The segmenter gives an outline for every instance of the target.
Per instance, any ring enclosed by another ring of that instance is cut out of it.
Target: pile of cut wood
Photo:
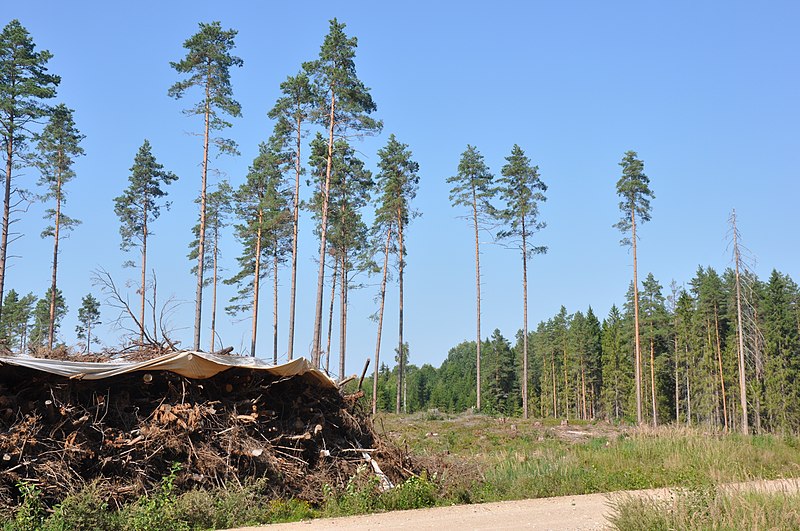
[[[382,447],[356,399],[343,395],[335,385],[320,385],[319,375],[286,375],[234,366],[206,379],[189,378],[168,370],[109,371],[110,375],[91,380],[83,374],[62,375],[0,361],[0,507],[19,504],[19,482],[35,483],[49,504],[57,503],[68,493],[97,479],[108,497],[121,503],[155,488],[177,462],[180,466],[176,483],[181,490],[246,482],[256,478],[267,478],[276,497],[297,497],[314,503],[321,501],[323,484],[343,485],[355,472],[358,465],[374,458],[392,481],[407,475],[393,450]]]

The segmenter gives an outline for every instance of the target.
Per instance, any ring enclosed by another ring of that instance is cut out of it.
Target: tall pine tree
[[[46,210],[45,218],[53,223],[42,232],[42,237],[52,237],[54,241],[51,278],[48,338],[47,345],[52,349],[55,336],[57,279],[59,248],[62,233],[72,230],[80,222],[65,215],[62,210],[66,197],[64,186],[76,176],[73,166],[76,157],[85,154],[79,144],[84,137],[76,128],[71,110],[61,103],[54,108],[49,121],[38,139],[38,149],[37,166],[41,174],[39,183],[46,190],[42,197],[43,201],[54,201],[55,206]]]
[[[619,164],[622,168],[622,175],[616,185],[617,193],[621,199],[619,206],[622,216],[620,221],[613,226],[624,233],[631,231],[631,237],[625,236],[621,241],[622,246],[632,246],[633,260],[634,336],[635,350],[635,358],[634,363],[637,421],[638,425],[642,423],[642,395],[641,356],[639,320],[638,272],[637,253],[637,219],[640,224],[650,220],[650,200],[655,197],[649,187],[649,179],[644,173],[644,162],[637,158],[636,151],[627,151]]]
[[[120,221],[121,249],[125,252],[137,247],[141,249],[140,270],[140,313],[138,327],[140,331],[139,342],[144,344],[147,280],[147,245],[149,236],[152,236],[152,223],[160,216],[161,208],[169,208],[170,203],[162,201],[168,193],[162,188],[177,180],[177,176],[163,168],[156,160],[148,140],[144,140],[136,155],[128,178],[129,184],[122,194],[114,199],[116,214]]]
[[[0,145],[5,156],[5,167],[3,187],[3,202],[2,225],[0,229],[0,303],[3,299],[9,245],[14,238],[9,234],[12,217],[21,203],[26,201],[23,190],[13,184],[15,171],[21,167],[27,150],[27,143],[33,134],[31,126],[51,112],[45,101],[55,96],[60,77],[47,72],[47,64],[53,56],[48,50],[37,51],[29,33],[15,18],[9,22],[0,33]]]
[[[548,189],[539,176],[538,166],[532,166],[529,159],[521,148],[515,144],[510,155],[506,158],[507,164],[501,169],[500,196],[505,205],[497,214],[506,227],[498,234],[499,238],[512,242],[519,247],[522,257],[523,279],[523,339],[522,396],[523,418],[528,418],[528,326],[527,311],[528,307],[527,286],[527,261],[533,254],[544,254],[548,249],[544,246],[536,246],[529,244],[532,236],[547,225],[539,219],[539,204],[547,199],[543,193]]]
[[[457,175],[447,179],[448,183],[453,185],[450,191],[450,200],[453,206],[463,207],[467,209],[469,213],[466,217],[471,220],[474,230],[476,284],[476,339],[477,351],[476,358],[477,380],[477,409],[481,410],[481,390],[480,386],[481,378],[480,370],[481,360],[481,290],[479,229],[493,213],[491,201],[496,194],[496,190],[493,186],[493,176],[486,165],[483,157],[474,146],[468,145],[459,162]]]
[[[241,67],[243,62],[240,58],[231,54],[237,30],[223,30],[219,21],[208,24],[200,23],[198,32],[183,43],[188,55],[180,61],[169,63],[179,74],[187,75],[187,78],[172,85],[167,93],[173,97],[180,99],[191,89],[198,88],[202,95],[197,103],[183,112],[189,115],[202,115],[204,120],[203,137],[203,150],[200,197],[200,222],[197,252],[197,277],[194,334],[194,350],[200,350],[202,306],[202,297],[204,282],[204,277],[208,164],[209,146],[213,143],[221,153],[238,154],[235,142],[229,139],[211,137],[212,132],[230,127],[231,123],[223,119],[224,114],[235,118],[241,116],[241,106],[233,97],[230,75],[230,68]]]

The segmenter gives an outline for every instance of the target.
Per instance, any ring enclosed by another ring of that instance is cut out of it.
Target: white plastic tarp
[[[81,362],[44,359],[29,357],[0,357],[0,365],[10,365],[24,367],[73,379],[97,380],[138,371],[149,371],[166,370],[192,379],[205,379],[231,368],[240,368],[267,372],[279,377],[306,376],[321,387],[336,387],[336,383],[323,372],[315,368],[304,358],[298,358],[282,365],[272,365],[256,358],[222,355],[193,351],[181,351],[167,354],[141,362]]]

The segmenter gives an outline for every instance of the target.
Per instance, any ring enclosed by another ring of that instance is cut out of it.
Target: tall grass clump
[[[613,513],[609,518],[614,528],[623,531],[633,530],[652,531],[681,529],[686,530],[729,529],[800,529],[800,493],[728,492],[710,488],[676,492],[670,500],[641,499],[627,497],[613,504]]]

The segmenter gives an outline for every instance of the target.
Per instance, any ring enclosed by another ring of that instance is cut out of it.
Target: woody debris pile
[[[276,498],[296,497],[314,503],[322,502],[323,484],[343,486],[361,464],[368,463],[385,482],[402,480],[408,473],[402,456],[380,443],[368,418],[362,412],[356,395],[344,396],[334,382],[301,359],[273,368],[250,358],[183,352],[140,362],[83,363],[17,357],[0,359],[0,508],[19,504],[19,483],[35,484],[48,504],[54,504],[75,490],[96,480],[109,499],[122,503],[155,489],[176,463],[180,464],[175,485],[182,491],[196,487],[209,488],[266,478]]]

